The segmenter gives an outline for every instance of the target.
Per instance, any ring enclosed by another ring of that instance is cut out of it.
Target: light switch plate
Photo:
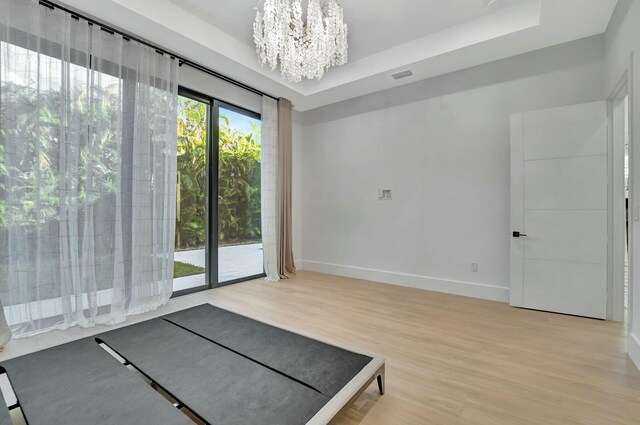
[[[640,204],[635,204],[633,210],[633,217],[634,221],[640,221]]]

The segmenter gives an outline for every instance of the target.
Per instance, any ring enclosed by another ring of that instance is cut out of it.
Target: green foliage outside
[[[228,118],[221,115],[219,129],[219,164],[218,225],[220,245],[232,245],[261,240],[260,189],[260,127],[252,125],[252,132],[243,133],[232,127]],[[178,201],[176,233],[176,248],[181,249],[201,248],[205,245],[206,233],[205,223],[206,211],[206,165],[207,105],[191,99],[180,97],[180,110],[178,120]]]
[[[176,245],[178,249],[198,248],[204,246],[206,235],[205,219],[206,213],[206,159],[207,105],[190,99],[179,97],[179,113],[177,127],[178,131],[177,150],[177,166],[178,174],[177,197]]]
[[[219,146],[219,194],[218,198],[219,226],[219,240],[221,244],[231,244],[244,243],[261,239],[261,209],[260,186],[260,128],[252,124],[252,133],[244,134],[230,127],[228,118],[222,115],[220,123]]]
[[[119,112],[117,87],[98,87],[89,103],[86,90],[79,90],[71,94],[73,101],[64,103],[61,92],[55,90],[43,91],[9,82],[2,82],[3,97],[0,113],[0,136],[6,140],[18,140],[10,145],[16,148],[14,160],[8,165],[5,156],[4,146],[0,144],[0,195],[2,199],[14,199],[10,204],[0,203],[0,228],[5,229],[10,225],[19,225],[34,231],[41,225],[58,219],[60,204],[83,206],[88,196],[93,196],[88,202],[96,202],[101,197],[115,192],[116,173],[118,168],[116,126]],[[79,140],[89,142],[75,146],[66,146],[66,155],[78,158],[76,171],[64,175],[66,187],[74,189],[66,192],[61,200],[59,189],[59,167],[61,119],[60,115],[61,105],[70,105],[67,111],[69,123]],[[88,195],[84,190],[88,175],[91,175],[92,195]],[[103,130],[88,132],[87,120],[90,115],[93,119],[94,127]],[[10,178],[11,186],[5,185]]]
[[[174,261],[174,267],[173,278],[177,278],[195,275],[202,274],[205,272],[205,268],[177,261]]]
[[[67,187],[79,189],[66,192],[64,198],[60,200],[58,167],[60,123],[60,106],[63,100],[60,91],[43,91],[7,82],[2,84],[3,98],[0,113],[0,135],[4,138],[16,138],[20,140],[17,156],[28,161],[12,162],[9,170],[5,157],[4,146],[0,144],[0,195],[5,199],[20,199],[10,205],[5,202],[0,202],[0,229],[8,229],[9,207],[12,222],[34,230],[40,225],[57,220],[61,202],[82,206],[87,195],[84,191],[87,175],[91,175],[93,194],[90,202],[98,202],[102,197],[115,194],[118,168],[117,148],[119,141],[117,124],[121,112],[116,81],[113,86],[98,88],[93,94],[93,102],[88,102],[86,90],[72,93],[73,102],[64,103],[72,106],[70,114],[80,133],[76,136],[81,140],[90,140],[91,148],[87,145],[81,145],[78,152],[68,151],[66,155],[75,155],[79,158],[77,170],[65,176]],[[244,134],[231,127],[228,119],[223,116],[220,121],[219,153],[219,238],[222,245],[241,244],[261,239],[260,196],[260,128],[255,126],[250,133]],[[178,121],[178,204],[176,234],[176,245],[179,250],[204,247],[206,235],[205,223],[206,209],[206,139],[207,105],[180,96],[181,111]],[[100,131],[87,133],[88,116]],[[10,188],[5,185],[7,176],[11,176],[12,182]],[[90,163],[92,168],[89,174],[86,168]]]
[[[34,268],[28,269],[28,283],[15,293],[14,302],[24,302],[61,295],[61,274],[55,259],[59,254],[60,215],[66,205],[78,221],[77,234],[82,235],[87,205],[95,205],[93,217],[97,232],[106,231],[111,234],[110,226],[117,188],[116,184],[119,170],[118,149],[121,139],[118,126],[121,114],[118,80],[105,78],[102,84],[88,92],[86,88],[73,86],[70,93],[62,93],[55,83],[48,89],[37,86],[35,82],[25,85],[3,80],[1,85],[0,122],[0,246],[6,246],[11,228],[19,238],[24,238],[24,242],[15,244],[22,259],[39,257],[39,274],[53,284],[41,285],[41,280],[32,278]],[[96,263],[97,289],[112,287],[108,264],[113,260],[110,249],[111,239],[105,237],[96,241]],[[0,275],[0,290],[6,290],[10,282],[8,272]],[[79,143],[61,143],[60,138],[65,132]],[[9,257],[5,256],[0,263],[0,269],[7,270]],[[38,243],[34,242],[33,236],[38,236]]]

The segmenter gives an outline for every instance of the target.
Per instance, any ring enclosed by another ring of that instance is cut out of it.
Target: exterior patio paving
[[[226,246],[218,248],[218,263],[219,265],[218,276],[218,282],[226,282],[244,277],[251,276],[263,273],[263,254],[262,243],[244,245]],[[173,260],[201,267],[205,267],[205,249],[196,249],[198,250],[180,251],[175,252]],[[174,279],[174,291],[179,291],[205,285],[205,274],[197,275]]]

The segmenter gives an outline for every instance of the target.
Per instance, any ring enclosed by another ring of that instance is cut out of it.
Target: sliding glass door
[[[193,93],[181,90],[178,99],[177,151],[176,228],[174,263],[174,293],[206,289],[210,287],[207,270],[208,266],[209,210],[209,159],[212,106],[210,100]]]
[[[261,126],[260,115],[222,102],[216,102],[219,140],[218,147],[218,283],[222,285],[249,279],[263,274],[263,256],[261,230],[261,186],[260,182],[261,150]]]
[[[263,261],[261,231],[260,164],[260,149],[261,129],[260,115],[188,90],[180,90],[178,113],[176,233],[174,263],[174,294],[179,295],[263,276]]]

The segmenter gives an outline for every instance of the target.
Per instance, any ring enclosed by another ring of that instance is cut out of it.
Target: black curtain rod
[[[52,10],[57,9],[70,14],[72,18],[77,19],[81,18],[92,24],[98,25],[104,30],[111,33],[121,35],[126,41],[133,40],[156,50],[160,54],[166,54],[179,61],[179,66],[186,65],[251,92],[277,100],[278,98],[234,79],[219,73],[209,68],[199,64],[135,36],[124,32],[99,21],[53,2],[46,0],[39,0],[39,4]]]

